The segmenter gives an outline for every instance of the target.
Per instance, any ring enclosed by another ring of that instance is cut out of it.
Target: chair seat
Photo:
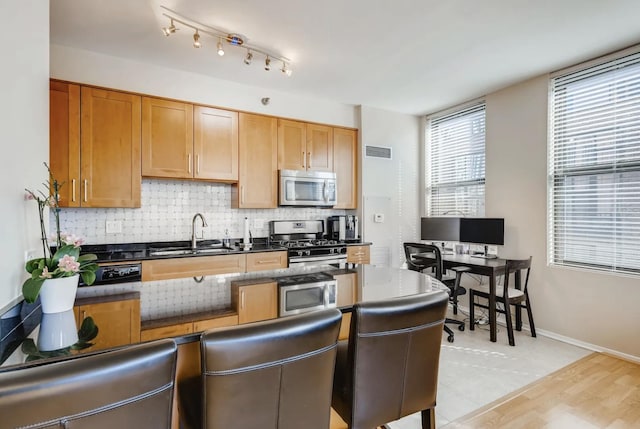
[[[508,297],[510,300],[524,297],[524,291],[514,288],[508,288]],[[480,293],[489,296],[489,285],[482,284],[484,285],[475,285],[469,289],[473,289],[476,293]],[[504,297],[504,289],[502,285],[496,285],[496,297]]]

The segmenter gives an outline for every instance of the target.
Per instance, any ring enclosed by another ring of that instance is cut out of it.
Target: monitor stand
[[[497,255],[492,255],[488,254],[488,246],[486,245],[484,245],[484,253],[476,254],[470,254],[470,257],[486,259],[497,259]]]

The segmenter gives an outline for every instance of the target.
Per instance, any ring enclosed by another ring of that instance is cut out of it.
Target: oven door
[[[295,285],[279,286],[279,316],[293,315],[321,309],[326,308],[326,304],[329,302],[328,291],[325,281],[320,283],[310,283]]]
[[[335,177],[322,177],[324,174],[286,174],[286,170],[281,171],[279,187],[279,206],[332,206],[336,204],[337,195],[336,182]],[[336,173],[325,173],[331,175]]]

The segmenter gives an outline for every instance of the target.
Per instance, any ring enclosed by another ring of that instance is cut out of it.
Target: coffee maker
[[[327,238],[331,240],[342,241],[356,241],[358,238],[358,226],[359,224],[358,217],[354,215],[339,215],[335,216],[330,216],[327,221]]]

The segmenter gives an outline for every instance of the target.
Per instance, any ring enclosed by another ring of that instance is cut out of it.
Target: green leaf
[[[82,256],[81,254],[77,260],[80,262],[90,261],[97,260],[97,256],[94,254],[83,254]]]
[[[25,268],[28,273],[32,273],[34,269],[38,268],[41,263],[44,264],[44,258],[36,258],[38,259],[33,259],[28,261],[25,265]]]
[[[81,271],[80,273],[83,280],[85,284],[90,285],[94,283],[96,279],[96,275],[94,271]]]
[[[94,339],[98,334],[99,330],[91,316],[83,319],[80,329],[78,331],[79,342],[88,342]]]
[[[72,245],[64,245],[58,249],[55,253],[53,257],[56,267],[59,260],[66,255],[74,256],[77,262],[79,255],[80,249]]]
[[[31,303],[35,302],[37,298],[43,283],[44,283],[44,279],[38,278],[28,278],[24,283],[22,289],[23,295],[26,302]]]
[[[35,343],[32,338],[27,338],[22,342],[21,349],[22,353],[26,354],[27,355],[39,355],[39,351]]]

